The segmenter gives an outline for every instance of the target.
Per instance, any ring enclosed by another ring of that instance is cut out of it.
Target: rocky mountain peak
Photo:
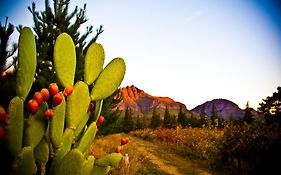
[[[125,87],[124,87],[120,89],[121,93],[122,93],[123,97],[122,101],[119,103],[118,108],[122,110],[124,110],[128,107],[137,112],[144,113],[151,112],[155,106],[158,110],[162,110],[166,108],[166,106],[167,106],[169,110],[177,110],[177,111],[181,108],[186,111],[186,106],[180,102],[176,102],[172,99],[168,97],[161,97],[153,96],[147,93],[133,85]]]

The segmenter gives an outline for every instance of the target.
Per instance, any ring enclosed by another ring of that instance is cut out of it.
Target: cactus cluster
[[[88,153],[88,148],[92,144],[98,129],[99,121],[102,104],[102,100],[112,94],[120,85],[124,77],[126,68],[123,58],[114,58],[104,69],[104,51],[102,45],[94,42],[89,48],[86,54],[84,68],[84,81],[80,81],[74,82],[76,59],[75,47],[71,37],[65,33],[60,34],[55,42],[54,53],[54,65],[61,92],[55,88],[51,88],[57,84],[52,84],[48,87],[42,89],[40,93],[29,94],[33,83],[36,66],[36,52],[34,35],[29,27],[25,27],[20,31],[19,43],[16,97],[12,99],[9,105],[7,114],[8,118],[7,127],[7,142],[8,148],[14,158],[12,169],[12,174],[40,174],[97,175],[107,174],[112,166],[118,165],[122,157],[121,152],[115,152],[98,159]],[[29,105],[26,112],[25,104]],[[32,95],[33,99],[26,99]]]

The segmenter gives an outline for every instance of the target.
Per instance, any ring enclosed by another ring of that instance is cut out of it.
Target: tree
[[[17,58],[17,57],[12,55],[16,54],[15,53],[17,49],[17,44],[13,43],[11,47],[12,48],[8,48],[10,47],[9,42],[9,40],[14,31],[14,27],[15,26],[10,23],[8,25],[8,17],[6,17],[6,20],[4,25],[3,26],[0,21],[0,95],[1,96],[0,101],[0,105],[2,105],[6,109],[11,99],[15,96],[16,92],[15,88],[16,80],[14,72],[15,69],[9,69],[13,71],[9,71],[7,70],[13,66],[15,67]]]
[[[140,123],[140,118],[138,114],[137,116],[136,125],[136,129],[142,129],[143,127],[141,121]]]
[[[156,107],[154,107],[153,112],[153,114],[151,120],[150,127],[154,130],[158,127],[160,126],[160,121],[161,123],[160,119],[160,115],[156,112]]]
[[[226,124],[226,122],[224,118],[222,117],[218,117],[218,128],[224,128],[224,127]]]
[[[177,122],[176,115],[172,115],[171,118],[171,128],[176,128]]]
[[[115,127],[114,123],[115,124],[119,118],[121,114],[121,112],[117,107],[118,103],[123,99],[122,95],[120,91],[120,89],[118,89],[110,96],[103,100],[103,104],[101,114],[105,119],[105,120],[101,126],[99,128],[101,134],[109,134],[120,131]]]
[[[218,119],[219,121],[217,110],[215,104],[216,103],[212,103],[212,114],[210,118],[211,120],[211,125],[215,127],[218,127]]]
[[[277,92],[275,92],[271,95],[273,96],[269,96],[262,100],[264,101],[259,104],[260,105],[258,108],[258,112],[262,113],[263,114],[265,118],[267,123],[270,124],[276,124],[280,126],[281,126],[281,86],[277,87]]]
[[[180,107],[178,115],[177,121],[182,127],[186,127],[188,125],[188,121],[187,117],[183,111],[182,112],[182,107]]]
[[[46,87],[51,83],[49,82],[54,82],[56,78],[55,73],[53,66],[53,56],[54,44],[56,39],[59,34],[65,32],[69,34],[72,38],[76,47],[76,60],[77,58],[75,81],[83,80],[83,72],[84,58],[87,50],[90,45],[97,40],[98,36],[103,32],[102,26],[99,27],[95,36],[87,43],[86,42],[93,31],[93,26],[86,27],[86,31],[83,35],[79,31],[80,27],[88,20],[85,15],[86,11],[86,4],[84,4],[83,8],[78,8],[78,6],[71,12],[69,12],[69,6],[70,0],[53,0],[53,10],[50,5],[49,0],[45,0],[45,10],[40,12],[36,11],[36,4],[33,2],[31,6],[28,7],[28,9],[31,13],[33,17],[34,25],[33,29],[36,35],[37,62],[35,88],[39,88]],[[22,28],[19,26],[19,30]]]
[[[8,61],[8,59],[12,57],[15,53],[17,49],[17,44],[15,43],[12,44],[12,48],[10,50],[9,47],[9,40],[14,31],[14,25],[10,24],[12,23],[7,24],[8,20],[8,17],[6,17],[6,20],[4,25],[2,27],[1,21],[0,24],[0,74],[1,78],[5,75],[4,72],[12,66],[15,65],[16,59],[16,57],[13,57],[13,61]]]
[[[203,104],[201,108],[200,115],[199,114],[200,118],[200,123],[202,127],[206,126],[208,123],[208,119],[205,112],[205,104]]]
[[[171,119],[171,118],[167,105],[165,111],[164,116],[163,127],[167,128],[171,128],[172,127],[171,124],[172,126]]]
[[[128,106],[126,109],[124,118],[123,123],[123,131],[126,133],[128,133],[133,130],[135,126],[134,122],[132,118],[132,112],[130,108]]]
[[[249,102],[247,102],[245,110],[244,109],[245,113],[244,111],[243,121],[249,124],[251,124],[254,120],[253,116],[251,112],[252,108],[249,107]]]
[[[147,126],[146,127],[145,115],[143,115],[142,120],[142,124],[143,126],[141,127],[146,128]]]
[[[194,116],[194,115],[191,111],[191,114],[190,118],[186,118],[188,119],[187,125],[189,125],[193,127],[201,127],[202,126],[200,120]]]

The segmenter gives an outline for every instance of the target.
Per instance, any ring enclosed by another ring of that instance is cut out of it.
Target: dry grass
[[[194,163],[189,160],[184,159],[170,152],[168,148],[160,142],[155,142],[145,141],[136,137],[122,133],[123,134],[115,134],[100,138],[96,139],[92,146],[90,150],[93,155],[97,158],[109,153],[114,152],[116,146],[120,145],[120,139],[124,137],[129,137],[129,143],[123,147],[122,155],[129,154],[129,162],[127,165],[123,160],[118,167],[113,167],[109,174],[114,175],[147,175],[151,174],[156,175],[168,175],[175,174],[173,175],[194,174],[200,174],[204,173],[207,174],[211,174],[203,168]]]
[[[121,152],[123,155],[128,154],[129,156],[129,164],[124,164],[126,163],[122,160],[120,163],[118,167],[113,167],[109,174],[116,175],[131,175],[152,174],[165,174],[158,171],[157,170],[157,166],[153,164],[142,155],[139,154],[136,149],[137,148],[131,137],[127,135],[122,133],[123,134],[115,134],[104,137],[101,137],[97,139],[95,139],[95,142],[91,145],[90,150],[90,154],[94,155],[97,158],[101,157],[109,153],[111,153],[115,151],[115,149],[120,143],[121,138],[128,137],[130,139],[128,144],[124,146],[122,152]]]

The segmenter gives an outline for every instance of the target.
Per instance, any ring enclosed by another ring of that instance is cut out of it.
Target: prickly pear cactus
[[[103,99],[111,95],[120,85],[124,77],[126,69],[125,63],[122,58],[114,58],[103,70],[104,58],[104,50],[101,44],[93,43],[89,48],[86,54],[84,69],[84,81],[74,82],[74,78],[76,66],[75,47],[71,37],[66,32],[59,35],[56,41],[54,49],[54,66],[58,80],[57,84],[61,85],[62,93],[56,84],[54,83],[39,93],[34,94],[29,94],[34,78],[36,66],[36,52],[34,36],[30,28],[24,27],[21,31],[19,39],[19,60],[17,76],[17,96],[13,98],[9,105],[8,111],[7,134],[7,141],[8,149],[14,159],[10,174],[59,174],[92,175],[96,174],[100,175],[108,173],[112,167],[117,166],[122,158],[122,154],[118,152],[110,154],[98,159],[88,153],[89,147],[93,142],[99,126],[98,120],[102,107],[102,103]],[[89,110],[89,104],[96,104],[93,110]],[[25,98],[33,96],[33,100]]]

